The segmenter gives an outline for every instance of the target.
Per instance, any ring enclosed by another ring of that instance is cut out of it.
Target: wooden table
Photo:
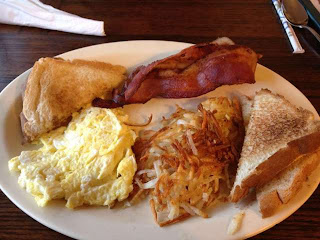
[[[32,64],[41,57],[48,56],[52,57],[71,50],[91,45],[109,42],[144,39],[169,40],[196,43],[210,41],[218,37],[227,36],[239,44],[248,45],[257,52],[263,54],[263,58],[258,62],[278,73],[295,85],[299,90],[305,94],[319,112],[320,108],[320,45],[306,30],[294,29],[306,52],[302,54],[293,55],[288,41],[271,2],[263,0],[248,1],[240,0],[215,0],[209,1],[205,0],[165,1],[112,0],[106,1],[91,0],[65,1],[45,0],[44,2],[62,10],[84,17],[105,21],[107,37],[86,36],[19,26],[0,25],[0,91],[17,76],[34,65]],[[252,239],[320,239],[320,193],[318,188],[311,198],[295,213],[283,222]],[[0,239],[70,239],[47,228],[20,211],[0,190]]]

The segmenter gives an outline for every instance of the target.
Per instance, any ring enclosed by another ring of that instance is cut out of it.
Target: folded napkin
[[[280,19],[284,29],[285,29],[287,35],[293,49],[293,53],[304,53],[305,51],[302,47],[293,29],[287,20],[282,11],[279,0],[272,0],[272,2]]]
[[[15,25],[29,26],[74,33],[89,35],[104,36],[106,35],[104,31],[104,22],[87,19],[56,9],[51,6],[42,3],[38,0],[0,0],[0,23]]]

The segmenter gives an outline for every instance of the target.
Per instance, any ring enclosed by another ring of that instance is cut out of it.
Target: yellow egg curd
[[[127,198],[133,187],[133,178],[137,168],[135,158],[131,148],[136,138],[135,132],[128,126],[123,123],[127,120],[127,117],[121,109],[105,109],[92,107],[88,107],[79,113],[74,113],[71,121],[67,127],[62,127],[52,131],[44,135],[40,138],[41,147],[37,150],[27,151],[23,151],[20,156],[14,158],[9,161],[9,169],[10,171],[19,173],[18,181],[19,185],[33,195],[36,201],[39,206],[45,206],[51,199],[67,199],[66,207],[73,208],[83,205],[102,205],[111,206],[116,200],[121,201]]]

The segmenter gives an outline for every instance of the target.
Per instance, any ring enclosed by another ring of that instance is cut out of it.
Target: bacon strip
[[[218,45],[214,43],[208,43],[195,45],[183,50],[177,54],[150,64],[146,67],[142,67],[128,80],[130,81],[124,93],[126,103],[143,103],[155,97],[174,98],[186,98],[199,96],[213,90],[222,85],[226,85],[246,83],[255,83],[254,74],[259,55],[247,47],[236,45]]]
[[[120,105],[135,103],[144,103],[151,99],[156,97],[173,98],[186,98],[195,97],[211,91],[222,85],[227,85],[247,83],[255,83],[254,75],[257,62],[261,55],[257,54],[249,48],[244,46],[224,44],[220,45],[215,42],[194,45],[181,51],[177,54],[168,57],[154,62],[146,66],[139,66],[129,77],[120,94],[115,94],[113,101]]]

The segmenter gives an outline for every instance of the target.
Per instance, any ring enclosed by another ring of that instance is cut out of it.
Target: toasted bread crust
[[[239,98],[240,100],[242,113],[245,130],[247,128],[250,118],[252,106],[253,100],[249,97],[245,95],[241,95]]]
[[[320,145],[319,136],[320,138],[320,121],[313,119],[313,114],[309,111],[301,108],[297,108],[282,96],[273,93],[266,89],[258,91],[254,99],[250,119],[245,138],[238,169],[237,177],[233,188],[230,195],[230,200],[234,202],[238,201],[247,194],[249,188],[263,185],[296,160],[306,154],[314,152]]]
[[[295,194],[299,191],[307,177],[315,170],[320,163],[320,153],[319,148],[316,153],[306,155],[298,160],[286,169],[278,174],[277,177],[267,184],[257,189],[257,198],[262,216],[264,218],[272,216],[282,204],[285,204],[289,202]]]
[[[266,218],[272,216],[276,211],[282,204],[282,203],[279,196],[277,191],[275,190],[273,190],[266,195],[260,196],[262,195],[257,195],[257,199],[259,204],[260,210],[261,213],[263,218]]]
[[[125,68],[121,66],[116,66],[102,62],[79,60],[68,61],[63,59],[41,58],[35,64],[28,78],[23,100],[23,108],[21,121],[23,133],[27,140],[31,141],[35,139],[40,135],[53,129],[61,126],[66,123],[71,114],[92,101],[96,97],[100,97],[119,85],[125,78]]]
[[[243,186],[246,187],[260,186],[268,182],[284,169],[299,158],[311,152],[316,151],[319,147],[320,131],[292,141],[288,143],[288,147],[281,149],[267,160],[260,164],[256,169],[257,174],[254,174],[243,181]]]
[[[300,167],[300,171],[299,172],[294,179],[290,187],[291,188],[283,189],[278,189],[278,193],[280,198],[283,203],[288,203],[294,195],[298,192],[309,175],[317,168],[320,163],[320,151],[318,150],[316,154],[314,154],[310,157],[308,157],[308,160],[303,160],[307,163],[303,164],[303,161]]]
[[[242,197],[246,195],[250,187],[259,187],[273,179],[276,175],[287,167],[292,163],[297,160],[301,157],[312,152],[315,152],[319,147],[320,131],[317,132],[313,133],[295,140],[289,142],[287,147],[281,149],[266,160],[262,163],[255,169],[254,173],[249,176],[243,180],[241,186],[238,185],[234,190],[233,195],[231,195],[231,201],[235,202],[239,201]]]

